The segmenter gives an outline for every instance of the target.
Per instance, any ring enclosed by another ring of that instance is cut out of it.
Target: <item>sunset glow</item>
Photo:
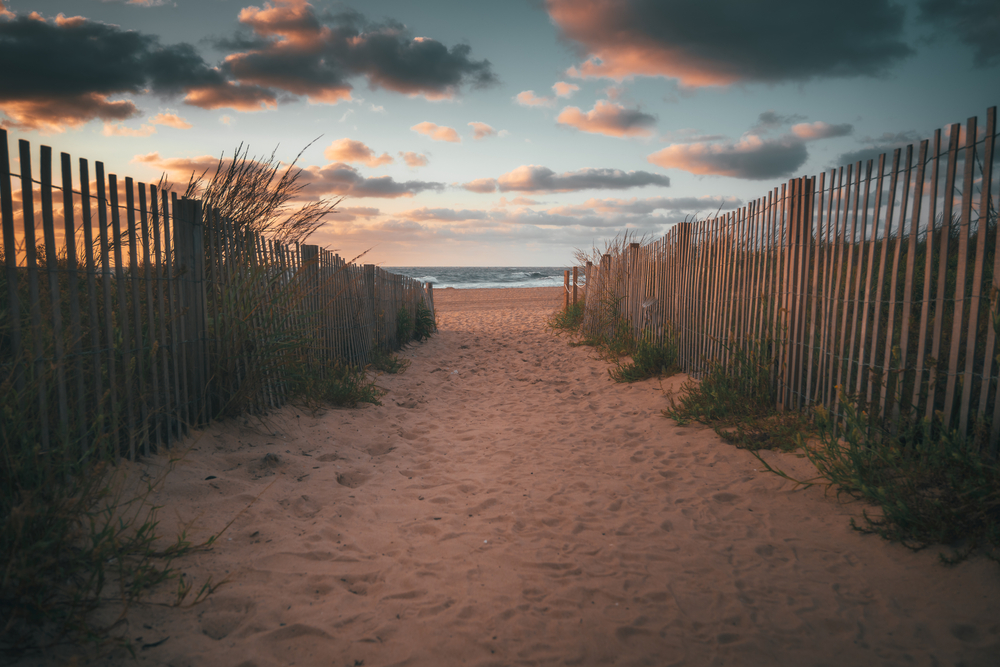
[[[254,155],[298,162],[303,198],[347,197],[311,241],[388,266],[507,265],[566,265],[577,249],[598,246],[625,229],[655,238],[680,220],[741,205],[795,176],[812,175],[917,141],[996,104],[1000,48],[973,16],[994,16],[994,4],[979,0],[950,9],[936,1],[845,0],[837,9],[782,0],[687,2],[680,0],[552,0],[505,3],[297,0],[226,2],[135,0],[0,0],[0,61],[19,65],[0,70],[0,123],[12,137],[106,164],[108,172],[155,184],[163,174],[175,185],[214,166],[242,144]]]

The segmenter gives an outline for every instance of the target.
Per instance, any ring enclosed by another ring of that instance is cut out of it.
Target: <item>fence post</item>
[[[180,289],[182,293],[184,311],[181,319],[182,343],[189,353],[186,357],[190,381],[189,394],[192,425],[202,424],[208,417],[204,403],[207,397],[205,391],[208,374],[206,367],[207,358],[204,347],[207,334],[207,321],[205,307],[205,269],[203,239],[202,203],[198,200],[182,199],[175,201],[174,220],[174,238],[175,268],[177,275],[181,277]]]
[[[573,305],[575,306],[578,300],[578,267],[574,266],[572,270],[573,301]]]
[[[569,287],[569,277],[570,273],[567,269],[564,272],[564,310],[568,310],[569,306],[569,294],[570,296]]]
[[[381,311],[380,304],[376,301],[377,295],[375,279],[375,265],[371,264],[367,264],[363,266],[363,281],[367,302],[367,306],[370,310],[371,316],[370,320],[373,328],[373,347],[381,350],[383,346],[382,336],[384,319]]]
[[[303,301],[306,308],[305,319],[310,331],[309,335],[314,341],[309,354],[310,363],[318,363],[323,356],[321,346],[326,342],[322,340],[322,322],[318,315],[320,274],[319,267],[319,245],[300,245],[302,268],[305,285],[305,297]]]

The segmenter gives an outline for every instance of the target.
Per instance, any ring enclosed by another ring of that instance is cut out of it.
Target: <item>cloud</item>
[[[519,92],[515,99],[521,106],[552,106],[554,103],[554,99],[547,97],[539,97],[535,95],[534,91],[530,90]]]
[[[860,149],[840,154],[836,159],[836,166],[852,164],[859,162],[865,163],[869,160],[876,160],[883,153],[891,155],[896,148],[905,148],[905,146],[919,144],[921,138],[914,131],[895,133],[888,132],[878,137],[864,137],[860,142],[867,145]]]
[[[410,127],[411,130],[428,136],[435,141],[461,142],[461,139],[457,132],[454,128],[444,126],[440,126],[426,121]]]
[[[120,121],[139,115],[140,111],[131,100],[113,97],[148,93],[165,99],[187,93],[193,101],[217,99],[224,94],[245,104],[249,97],[255,97],[258,104],[275,99],[257,90],[248,91],[226,79],[218,69],[210,67],[189,44],[162,45],[156,37],[79,17],[58,16],[53,19],[45,19],[36,13],[15,16],[9,11],[0,15],[0,62],[20,64],[16,67],[0,67],[0,109],[14,126],[58,132],[93,120]]]
[[[460,44],[449,48],[434,39],[411,36],[406,27],[396,22],[370,23],[362,14],[349,10],[334,14],[317,14],[311,3],[304,0],[275,0],[265,3],[263,8],[252,6],[241,10],[237,19],[253,32],[252,36],[239,35],[232,40],[219,40],[218,46],[239,49],[226,58],[224,69],[238,80],[306,96],[313,102],[333,103],[350,98],[352,87],[348,79],[358,76],[365,78],[370,87],[433,99],[453,98],[461,86],[484,87],[497,83],[489,60],[476,61],[470,58],[471,46]]]
[[[748,131],[753,134],[766,134],[779,129],[805,120],[807,117],[797,114],[785,115],[779,114],[773,110],[769,110],[759,114],[757,123]]]
[[[427,166],[429,161],[425,154],[418,154],[414,152],[400,152],[399,155],[404,162],[410,167],[413,168]]]
[[[354,168],[344,163],[336,163],[320,167],[315,166],[303,168],[299,179],[306,187],[302,193],[312,197],[326,195],[348,195],[354,197],[390,198],[411,197],[426,190],[442,190],[445,185],[441,183],[412,180],[412,181],[399,182],[388,176],[373,178],[365,178]]]
[[[219,158],[210,155],[182,158],[166,158],[161,156],[159,152],[152,152],[147,154],[135,155],[130,162],[137,164],[143,164],[166,173],[169,178],[176,181],[186,181],[193,175],[198,178],[203,172],[213,173],[219,164]],[[227,165],[229,161],[224,161],[223,166]]]
[[[977,67],[989,67],[1000,63],[1000,41],[996,38],[1000,31],[1000,7],[995,0],[921,0],[918,20],[932,25],[937,29],[943,28],[951,32],[962,42],[973,49],[974,63]]]
[[[473,128],[473,138],[479,140],[491,136],[496,136],[497,132],[495,129],[487,124],[479,122],[471,122],[467,124]]]
[[[853,126],[849,124],[842,124],[834,125],[821,121],[817,121],[813,123],[801,123],[791,126],[791,132],[803,140],[812,140],[845,136],[851,134],[853,130]]]
[[[681,197],[673,198],[657,197],[641,199],[636,198],[626,199],[589,199],[582,204],[564,210],[574,210],[618,214],[625,214],[645,216],[658,210],[695,212],[700,211],[715,211],[723,208],[727,210],[737,208],[743,205],[742,199],[734,198],[715,197],[707,196],[705,197]]]
[[[508,201],[504,196],[500,198],[496,205],[500,207],[504,207],[508,205],[521,206],[529,206],[540,205],[542,202],[522,196],[517,196]]]
[[[713,134],[704,134],[697,130],[692,128],[685,128],[679,130],[669,131],[661,135],[662,139],[670,143],[685,143],[708,142],[725,139],[725,135]]]
[[[183,118],[171,113],[159,113],[155,116],[149,118],[149,122],[153,125],[160,125],[172,127],[178,129],[189,129],[193,126]]]
[[[905,7],[890,0],[842,0],[834,13],[823,3],[800,3],[793,0],[761,0],[753,3],[737,0],[546,0],[548,13],[565,38],[577,43],[589,58],[569,71],[570,76],[621,80],[637,76],[665,77],[679,80],[686,87],[724,85],[740,82],[761,82],[804,81],[817,78],[879,75],[914,51],[902,41]]]
[[[565,107],[556,119],[558,123],[570,126],[585,132],[603,134],[610,136],[624,137],[631,136],[650,136],[656,121],[655,117],[637,110],[627,109],[621,105],[611,102],[602,100],[597,102],[591,111],[584,113],[577,107]]]
[[[7,116],[9,125],[26,129],[38,130],[45,133],[63,132],[68,127],[78,127],[92,120],[97,119],[108,121],[129,119],[140,114],[139,109],[129,100],[110,101],[107,96],[94,93],[86,93],[73,96],[63,95],[46,99],[42,98],[28,99],[3,99],[4,95],[0,91],[0,112]],[[0,68],[0,90],[5,77],[1,70],[9,70],[13,68]]]
[[[752,180],[765,180],[790,175],[805,163],[808,157],[806,142],[829,138],[846,136],[854,131],[850,124],[832,124],[821,121],[806,123],[801,115],[782,115],[771,110],[760,114],[755,125],[736,142],[717,137],[705,137],[698,141],[688,140],[674,143],[648,156],[649,162],[665,168],[674,168],[701,175],[719,175]],[[766,135],[789,126],[789,130],[773,138]],[[681,136],[694,131],[682,129]]]
[[[546,167],[534,165],[523,165],[497,178],[497,184],[501,192],[567,192],[591,189],[625,189],[650,185],[669,186],[670,182],[668,177],[643,171],[631,171],[627,172],[615,169],[599,169],[589,168],[558,174]]]
[[[466,183],[460,186],[469,191],[479,193],[491,193],[496,191],[498,183],[496,178],[481,178]]]
[[[665,168],[674,168],[701,175],[720,175],[753,180],[771,179],[792,173],[807,161],[807,153],[804,142],[796,137],[787,136],[777,139],[764,139],[756,135],[748,135],[737,142],[674,144],[647,156],[649,162]]]
[[[389,177],[366,178],[347,163],[334,163],[329,165],[304,167],[299,171],[298,182],[305,186],[299,198],[313,199],[325,195],[348,195],[358,198],[366,197],[383,198],[411,197],[423,191],[443,189],[445,184],[418,180],[399,182]],[[182,158],[164,158],[157,151],[143,155],[137,155],[132,159],[133,163],[144,164],[167,173],[173,180],[187,180],[192,173],[197,176],[206,171],[213,173],[219,163],[219,158],[208,155]],[[224,160],[223,167],[228,166],[228,161]]]
[[[554,84],[552,88],[557,97],[570,97],[575,92],[580,90],[579,86],[575,84],[560,81]]]
[[[336,206],[335,213],[339,222],[353,221],[359,218],[368,219],[379,216],[381,212],[379,209],[371,207],[346,207]]]
[[[460,210],[440,208],[430,209],[426,207],[407,211],[398,214],[398,217],[412,220],[452,222],[472,220],[482,220],[488,217],[488,212],[481,210]]]
[[[184,103],[204,109],[230,108],[238,111],[251,112],[260,111],[277,108],[277,95],[269,89],[255,85],[242,85],[229,82],[224,82],[216,86],[191,88],[184,99]]]
[[[395,161],[387,152],[378,157],[373,150],[363,143],[359,141],[344,138],[333,142],[324,150],[324,156],[332,162],[359,162],[371,167],[376,167]]]
[[[251,32],[215,42],[215,47],[232,52],[217,66],[209,65],[190,43],[163,45],[156,36],[76,16],[47,19],[36,13],[16,15],[0,3],[0,63],[18,63],[18,67],[0,67],[0,111],[12,126],[57,133],[93,120],[121,121],[141,114],[129,96],[151,94],[163,99],[183,96],[184,103],[206,109],[228,108],[248,112],[276,108],[279,97],[304,96],[314,103],[334,103],[351,98],[352,80],[360,77],[371,87],[434,99],[454,97],[462,86],[483,87],[497,82],[489,61],[471,59],[469,45],[446,47],[434,39],[410,36],[405,26],[391,21],[373,25],[357,12],[318,15],[306,0],[276,0],[260,8],[252,6],[239,11],[239,21]]]
[[[119,123],[109,123],[105,122],[102,132],[103,136],[115,136],[144,137],[149,136],[157,132],[156,128],[152,125],[144,124],[138,129],[129,128]]]

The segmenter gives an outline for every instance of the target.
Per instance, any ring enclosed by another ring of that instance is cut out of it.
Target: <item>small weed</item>
[[[404,345],[412,339],[413,335],[413,321],[408,309],[404,306],[400,306],[396,318],[396,332],[397,340],[400,346]]]
[[[321,369],[315,369],[307,364],[302,365],[294,375],[290,387],[292,396],[299,402],[309,408],[314,412],[327,405],[343,407],[355,407],[363,402],[381,405],[381,398],[385,395],[386,391],[376,386],[373,380],[369,379],[364,370],[345,363],[333,363]]]
[[[410,360],[399,356],[385,350],[379,347],[375,347],[372,352],[369,363],[371,368],[378,371],[391,374],[398,374],[403,372],[410,366]]]
[[[652,377],[663,376],[669,377],[678,371],[678,350],[676,337],[671,331],[667,331],[661,340],[657,340],[650,331],[644,331],[631,354],[631,361],[624,363],[617,360],[615,369],[609,370],[609,374],[617,382],[633,382]]]
[[[911,424],[894,434],[878,425],[857,403],[841,393],[842,422],[838,430],[824,409],[816,410],[820,436],[818,446],[806,448],[806,453],[823,477],[842,492],[867,501],[878,507],[881,513],[873,516],[863,511],[861,524],[852,519],[852,527],[862,532],[874,533],[916,551],[937,543],[954,546],[956,550],[952,556],[940,555],[944,563],[955,563],[965,559],[975,550],[982,549],[990,559],[1000,562],[1000,465],[987,459],[972,441],[951,432],[936,429],[926,420]]]
[[[553,314],[548,323],[550,327],[554,329],[558,332],[564,332],[577,333],[582,325],[585,309],[585,302],[581,299],[567,307]]]

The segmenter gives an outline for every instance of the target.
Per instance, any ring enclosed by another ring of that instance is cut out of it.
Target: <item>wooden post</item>
[[[575,306],[578,301],[578,267],[574,266],[572,270],[572,276],[573,298],[573,305]]]
[[[570,273],[567,269],[564,273],[564,310],[568,310],[569,306],[569,277]]]

